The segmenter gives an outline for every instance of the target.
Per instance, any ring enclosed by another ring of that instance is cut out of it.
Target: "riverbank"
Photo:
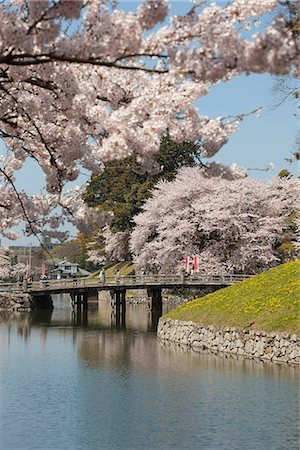
[[[195,348],[241,355],[250,358],[258,358],[294,364],[300,364],[299,309],[299,283],[300,261],[293,261],[277,267],[232,286],[187,303],[175,309],[160,319],[158,329],[158,337],[163,340],[168,340]]]
[[[182,345],[188,346],[199,351],[204,350],[208,350],[214,353],[219,352],[233,354],[245,357],[300,365],[300,339],[298,335],[285,333],[259,331],[246,329],[242,330],[234,327],[227,327],[219,328],[212,325],[208,326],[201,324],[167,318],[161,318],[158,325],[157,336],[162,341],[167,340]]]
[[[10,292],[0,292],[0,311],[28,312],[30,312],[37,309],[42,310],[53,310],[53,304],[51,295],[46,295],[31,297],[29,294],[20,292]]]
[[[6,292],[0,292],[0,311],[6,310],[9,311],[31,311],[32,307],[32,303],[29,295],[27,294],[22,293]]]

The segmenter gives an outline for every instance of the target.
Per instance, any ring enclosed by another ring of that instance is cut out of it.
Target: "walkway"
[[[96,278],[85,278],[42,281],[30,283],[26,285],[19,286],[19,290],[30,293],[38,293],[47,291],[49,293],[70,292],[76,290],[109,290],[113,288],[121,287],[132,290],[137,289],[145,289],[148,287],[171,288],[187,287],[220,286],[228,286],[247,279],[250,275],[204,275],[196,274],[188,276],[168,274],[166,275],[148,275],[107,277],[102,281]],[[13,285],[15,289],[18,287]]]
[[[0,286],[2,291],[21,292],[30,295],[32,305],[34,309],[46,309],[53,308],[51,295],[63,293],[67,293],[71,295],[72,308],[87,310],[89,299],[96,296],[98,291],[110,291],[112,301],[112,305],[119,309],[125,310],[126,298],[126,291],[142,289],[147,290],[147,294],[149,298],[149,306],[151,310],[162,308],[162,289],[180,289],[187,288],[202,289],[209,286],[222,288],[247,279],[250,275],[214,275],[196,274],[188,276],[184,274],[179,275],[169,274],[164,275],[144,275],[107,277],[101,280],[97,278],[85,278],[53,280],[43,280],[29,283],[25,282],[21,284],[4,284]]]

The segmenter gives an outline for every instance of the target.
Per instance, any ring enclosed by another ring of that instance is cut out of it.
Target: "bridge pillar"
[[[162,314],[162,310],[160,309],[153,309],[148,311],[148,315],[147,326],[148,331],[156,331],[159,319],[160,318]]]
[[[111,296],[111,306],[113,310],[114,308],[115,307],[117,308],[115,309],[120,309],[121,306],[124,310],[126,307],[126,289],[121,287],[120,288],[116,288],[111,290],[110,292]]]
[[[111,317],[111,328],[114,329],[121,330],[119,329],[125,330],[126,328],[126,310],[122,308],[116,311],[112,310]]]
[[[82,301],[83,311],[87,311],[88,309],[88,293],[86,292],[85,291],[82,295]]]
[[[112,290],[111,291],[111,295],[112,301],[111,299],[112,315],[112,325],[114,321],[115,322],[116,328],[119,329],[122,327],[122,329],[125,329],[126,317],[126,291],[124,288],[120,287],[121,288],[116,288]]]
[[[73,292],[69,295],[71,295],[71,306],[72,308],[77,310],[78,313],[80,313],[82,309],[85,311],[88,309],[88,293],[86,292],[82,293],[78,292]]]
[[[126,291],[124,290],[122,291],[121,292],[121,300],[122,310],[124,310],[125,312],[126,306]]]
[[[81,295],[82,294],[78,293],[76,294],[75,295],[75,301],[77,312],[78,313],[80,314],[81,313],[82,305],[81,299]]]
[[[114,296],[115,294],[115,310],[117,319],[117,321],[120,316],[120,300],[121,296],[120,295],[120,291],[118,290],[116,290]]]
[[[73,310],[75,307],[75,293],[71,292],[70,295],[71,299],[70,304]]]
[[[162,311],[162,292],[160,287],[148,287],[147,290],[148,297],[150,297],[150,309],[151,311],[154,310]]]
[[[88,310],[89,304],[91,304],[97,307],[98,307],[98,300],[97,293],[93,292],[72,292],[71,294],[70,292],[71,300],[71,305],[72,309],[75,309],[75,307],[78,309]]]

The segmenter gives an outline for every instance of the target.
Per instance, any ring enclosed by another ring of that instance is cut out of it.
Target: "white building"
[[[69,262],[68,260],[62,260],[58,265],[57,270],[61,271],[61,274],[68,276],[77,276],[78,272],[78,264]]]
[[[74,263],[71,262],[67,260],[62,261],[54,263],[56,267],[49,272],[48,273],[50,279],[72,278],[84,276],[86,276],[90,274],[90,272],[80,268],[78,264]]]

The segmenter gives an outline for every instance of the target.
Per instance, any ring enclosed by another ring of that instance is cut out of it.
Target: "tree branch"
[[[50,63],[55,62],[64,62],[74,64],[86,64],[113,68],[125,70],[130,70],[161,74],[168,73],[168,70],[150,68],[132,65],[133,66],[126,66],[118,64],[115,62],[109,62],[101,61],[97,58],[88,58],[86,59],[77,57],[65,56],[63,55],[61,56],[53,54],[41,54],[37,55],[27,54],[17,54],[13,55],[12,54],[5,56],[0,56],[0,64],[3,64],[19,66],[38,65]]]

